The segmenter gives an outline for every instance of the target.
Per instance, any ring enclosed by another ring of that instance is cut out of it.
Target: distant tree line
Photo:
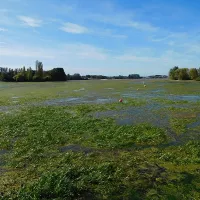
[[[52,70],[46,71],[43,70],[43,63],[38,61],[37,60],[35,65],[36,69],[34,71],[31,67],[27,68],[25,66],[21,68],[16,69],[12,69],[4,68],[0,67],[0,81],[19,82],[29,82],[33,81],[37,82],[46,81],[66,81],[66,77],[67,78],[63,68],[53,68]]]
[[[141,78],[139,74],[131,74],[127,76],[123,76],[121,75],[117,76],[113,76],[97,75],[90,75],[82,76],[78,73],[76,73],[73,75],[67,74],[67,80],[83,80],[98,79],[141,79],[142,77]]]
[[[195,80],[200,81],[200,67],[199,69],[193,68],[187,69],[189,68],[180,68],[177,66],[176,66],[171,69],[170,68],[169,75],[170,79],[175,80]]]
[[[142,77],[141,78],[139,74],[131,74],[127,76],[118,75],[120,76],[112,76],[98,75],[87,75],[82,78],[89,80],[90,79],[141,79]]]
[[[0,81],[15,82],[32,82],[53,81],[59,81],[76,80],[80,80],[101,79],[139,79],[144,78],[137,74],[130,74],[127,76],[121,76],[123,75],[115,76],[95,75],[90,75],[82,76],[78,73],[76,73],[72,75],[68,74],[66,76],[64,69],[62,68],[54,68],[51,70],[45,71],[43,68],[43,63],[37,60],[35,64],[35,70],[34,70],[30,67],[26,68],[25,66],[21,68],[13,69],[0,67]]]
[[[153,76],[149,76],[146,78],[154,79],[167,78],[169,77],[165,75],[151,75]]]

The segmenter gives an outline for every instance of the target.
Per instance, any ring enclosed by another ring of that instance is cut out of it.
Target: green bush
[[[51,81],[52,80],[51,76],[46,76],[42,79],[45,81]]]
[[[196,81],[200,81],[200,77],[199,76],[196,80]]]
[[[19,73],[13,77],[14,80],[18,82],[24,82],[25,80],[25,76],[23,74]]]
[[[40,76],[35,75],[33,77],[33,81],[38,82],[44,81],[39,77]]]

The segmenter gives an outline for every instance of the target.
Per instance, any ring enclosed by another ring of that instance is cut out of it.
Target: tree
[[[9,68],[9,69],[4,67],[0,67],[0,81],[18,81],[22,82],[27,81],[39,81],[37,82],[44,81],[66,81],[67,76],[66,75],[63,68],[54,68],[53,70],[47,71],[43,71],[43,63],[37,60],[35,64],[36,66],[36,70],[32,70],[32,69],[30,66],[26,71],[26,67],[18,68],[14,70]],[[80,74],[79,75],[81,78]],[[69,76],[70,78],[70,75]]]
[[[26,70],[25,66],[23,66],[22,71],[22,75],[25,76],[26,74]]]
[[[0,74],[0,81],[6,81],[5,78],[5,74],[6,73],[2,72]]]
[[[176,71],[177,73],[178,71],[178,80],[189,80],[190,79],[189,75],[189,71],[188,68],[181,68]]]
[[[67,78],[63,68],[55,68],[50,71],[50,76],[52,81],[66,81]]]
[[[28,70],[27,68],[26,77],[27,81],[32,81],[33,79],[33,72],[30,66]]]
[[[36,61],[36,71],[35,78],[38,80],[42,80],[43,78],[43,63],[38,61]]]
[[[198,75],[200,78],[200,68],[196,71],[198,71]]]
[[[67,74],[66,77],[67,80],[71,80],[71,78],[70,74]]]
[[[82,80],[82,78],[80,74],[79,73],[75,73],[75,74],[71,76],[71,80]]]
[[[13,77],[14,80],[18,82],[24,82],[25,81],[25,77],[23,73],[19,73]]]
[[[140,79],[140,75],[138,74],[131,74],[127,77],[130,79]]]
[[[191,68],[189,72],[190,79],[195,80],[196,80],[198,76],[198,72],[196,68]]]
[[[175,80],[179,79],[178,78],[178,73],[179,67],[177,66],[173,67],[175,68],[170,69],[169,74],[170,79]]]

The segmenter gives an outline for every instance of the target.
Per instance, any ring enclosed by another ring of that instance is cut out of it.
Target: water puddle
[[[123,97],[138,98],[148,99],[159,98],[171,100],[176,101],[182,101],[195,102],[200,101],[200,96],[198,95],[175,95],[171,94],[169,95],[165,94],[165,91],[161,89],[156,89],[158,90],[152,90],[147,92],[143,92],[137,91],[138,92],[132,91],[133,92],[122,93],[122,95]]]
[[[200,96],[198,95],[172,95],[168,97],[168,99],[177,101],[178,100],[192,101],[193,102],[200,101]]]
[[[94,150],[90,148],[87,147],[83,147],[79,145],[73,144],[74,145],[70,145],[64,146],[59,149],[62,153],[70,151],[75,152],[82,152],[86,154],[92,153]]]
[[[74,92],[86,91],[85,90],[85,88],[80,88],[82,89],[74,90]]]
[[[84,97],[74,97],[59,99],[48,100],[43,102],[42,104],[45,105],[63,105],[80,104],[93,104],[93,103],[97,104],[106,103],[110,103],[116,101],[115,99],[110,98],[106,98],[94,97],[86,96]]]
[[[169,117],[167,112],[163,113],[162,114],[162,115],[155,114],[155,111],[160,109],[160,105],[158,104],[149,104],[149,105],[137,107],[130,107],[126,109],[122,110],[115,110],[99,112],[93,113],[92,115],[97,118],[101,118],[110,117],[115,119],[117,124],[122,125],[134,125],[142,123],[149,123],[156,126],[161,127],[168,127],[169,125]]]
[[[69,97],[71,98],[67,98],[57,99],[47,100],[41,103],[42,105],[49,105],[47,106],[54,105],[65,105],[70,103],[74,103],[75,104],[81,101],[81,98],[75,97]],[[36,104],[39,105],[40,103]]]
[[[7,172],[8,170],[5,169],[0,167],[0,175],[1,175]]]
[[[157,103],[149,102],[149,104],[144,106],[136,107],[131,107],[121,110],[113,110],[98,112],[92,113],[91,115],[96,118],[113,118],[119,126],[120,125],[128,125],[149,124],[160,128],[164,128],[167,132],[168,135],[171,139],[171,141],[165,145],[177,145],[186,141],[188,141],[188,137],[192,139],[196,138],[195,131],[194,131],[190,129],[200,126],[200,116],[192,115],[190,116],[197,118],[198,121],[190,124],[187,127],[185,133],[178,135],[171,129],[170,119],[171,115],[169,110],[168,112],[165,108],[171,107],[169,105],[165,105]],[[163,107],[165,110],[162,111]],[[177,105],[178,107],[181,105]],[[176,107],[176,105],[173,106]]]
[[[0,112],[7,113],[12,113],[21,108],[23,108],[27,106],[59,106],[70,105],[87,104],[101,104],[117,102],[118,100],[113,98],[105,97],[98,97],[90,95],[91,96],[77,97],[73,97],[56,99],[46,100],[42,102],[38,102],[30,103],[23,105],[17,105],[18,101],[14,101],[12,102],[17,104],[16,105],[8,106],[0,106]]]
[[[154,89],[156,90],[151,90],[152,93],[164,93],[166,91],[163,89]]]
[[[200,115],[199,113],[196,117],[197,120],[194,122],[187,125],[187,128],[190,129],[194,129],[198,127],[200,127]]]
[[[1,150],[0,151],[0,155],[4,155],[4,154],[8,153],[8,150],[3,149]]]
[[[7,154],[9,151],[4,149],[0,150],[0,152],[0,175],[2,171],[1,170],[2,170],[1,166],[4,166],[5,164],[5,160],[4,162],[3,156]]]
[[[195,122],[194,122],[188,125],[187,124],[187,128],[192,129],[198,127],[200,127],[200,120]]]
[[[20,107],[19,105],[14,105],[10,106],[0,106],[0,112],[7,113],[8,114],[16,112]]]

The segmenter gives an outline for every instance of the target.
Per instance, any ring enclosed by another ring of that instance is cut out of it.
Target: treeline
[[[200,81],[200,67],[199,69],[193,68],[190,69],[186,68],[180,68],[177,66],[176,66],[171,69],[170,68],[169,75],[170,79],[175,80],[195,80]]]
[[[98,79],[141,79],[142,77],[138,74],[131,74],[127,76],[123,76],[121,75],[117,76],[113,76],[97,75],[90,75],[82,76],[79,74],[69,75],[68,73],[67,78],[69,80],[83,80]]]
[[[76,73],[72,75],[68,74],[66,76],[64,69],[62,68],[52,68],[54,69],[48,71],[44,71],[43,67],[43,63],[39,61],[36,61],[34,71],[31,67],[27,68],[25,66],[21,68],[15,69],[6,68],[0,67],[0,81],[15,82],[33,82],[54,81],[59,81],[76,80],[80,80],[101,79],[139,79],[144,78],[137,74],[130,74],[127,76],[121,76],[123,75],[115,76],[95,75],[90,75],[82,76],[78,73]]]
[[[12,82],[16,81],[17,82],[29,82],[33,81],[37,82],[46,81],[66,81],[66,77],[67,78],[63,68],[53,68],[52,70],[46,71],[43,70],[43,63],[38,61],[36,61],[35,67],[36,69],[34,70],[30,67],[26,69],[26,67],[15,69],[2,68],[1,66],[0,71],[0,81],[5,81]]]

